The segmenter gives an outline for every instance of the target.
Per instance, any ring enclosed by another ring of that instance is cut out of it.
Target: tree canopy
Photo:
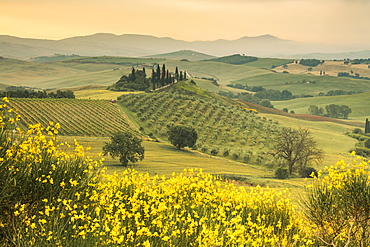
[[[142,140],[132,134],[128,132],[116,132],[111,138],[111,143],[105,143],[105,146],[103,148],[103,154],[105,155],[109,154],[113,158],[118,157],[123,166],[127,166],[129,162],[135,163],[136,162],[144,159],[144,153],[145,151],[142,145]]]
[[[179,149],[186,147],[192,147],[194,146],[196,142],[198,137],[197,133],[195,129],[189,126],[185,126],[179,125],[177,126],[173,126],[169,128],[168,134],[168,138],[171,143],[172,144]]]
[[[290,128],[283,128],[280,133],[276,140],[275,148],[276,154],[279,157],[286,160],[288,168],[290,174],[292,174],[294,168],[297,166],[301,169],[307,166],[309,162],[322,160],[323,156],[323,150],[318,148],[315,140],[313,139],[309,130],[304,128],[300,128],[297,130]]]

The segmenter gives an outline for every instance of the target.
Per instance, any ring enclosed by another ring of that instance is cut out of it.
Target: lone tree
[[[198,137],[197,133],[195,129],[189,126],[185,126],[180,125],[176,126],[170,127],[168,133],[167,131],[169,141],[175,146],[179,149],[186,147],[193,147],[196,142]]]
[[[286,160],[288,166],[288,170],[291,175],[295,166],[299,166],[300,169],[305,168],[308,163],[312,161],[318,162],[322,160],[324,153],[322,149],[317,148],[317,145],[308,129],[300,128],[297,130],[290,128],[283,128],[276,140],[275,150],[277,156]]]
[[[142,145],[142,140],[132,134],[128,132],[116,132],[111,138],[111,143],[105,143],[105,146],[103,148],[103,154],[105,155],[109,154],[113,158],[118,157],[123,166],[127,166],[129,162],[135,163],[136,162],[144,159],[144,153],[145,151]]]

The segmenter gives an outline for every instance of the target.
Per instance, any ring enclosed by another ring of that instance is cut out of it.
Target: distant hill
[[[194,51],[190,50],[179,50],[181,51],[177,51],[168,53],[145,56],[142,57],[146,58],[162,58],[171,59],[182,60],[186,59],[190,61],[194,61],[205,60],[215,58],[215,56],[210,55]]]
[[[336,45],[311,44],[285,40],[269,35],[265,35],[254,37],[245,37],[235,40],[196,41],[190,42],[181,40],[177,40],[167,37],[162,38],[145,35],[137,35],[131,34],[117,35],[106,33],[100,33],[91,35],[75,37],[59,40],[50,40],[21,38],[5,35],[0,35],[0,56],[12,58],[27,59],[33,57],[46,56],[50,56],[57,53],[66,55],[77,54],[81,56],[121,56],[132,57],[149,56],[153,54],[164,54],[179,50],[192,50],[215,56],[223,56],[231,54],[245,54],[249,56],[266,57],[291,57],[295,54],[320,53],[346,52],[355,49]]]
[[[314,58],[324,60],[332,60],[339,59],[337,60],[347,59],[366,58],[370,58],[370,50],[362,50],[364,51],[351,52],[331,53],[319,53],[299,54],[295,55],[292,57],[300,59],[301,58],[305,59],[306,58]]]
[[[247,56],[242,55],[238,54],[233,54],[235,55],[225,56],[223,57],[210,59],[209,61],[221,62],[231,64],[237,65],[244,64],[256,61],[259,59],[257,57]]]

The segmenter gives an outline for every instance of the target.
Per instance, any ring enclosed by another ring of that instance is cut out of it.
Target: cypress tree
[[[162,71],[161,84],[163,87],[166,83],[166,66],[164,63],[162,66]]]
[[[156,88],[156,73],[154,69],[152,69],[152,73],[151,80],[153,90],[157,89]]]
[[[159,85],[161,77],[160,68],[159,64],[157,64],[156,79],[156,84],[157,82],[156,88],[159,88]]]
[[[183,73],[184,72],[180,71],[180,75],[179,80],[182,81],[183,79]]]
[[[365,133],[370,133],[370,123],[367,117],[365,124]]]
[[[175,78],[178,82],[179,78],[179,73],[178,68],[176,65],[175,74]]]
[[[186,75],[186,71],[184,71],[184,80],[187,80]]]

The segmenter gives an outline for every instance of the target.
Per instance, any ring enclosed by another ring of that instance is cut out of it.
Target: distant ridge
[[[178,51],[167,53],[152,55],[147,56],[143,56],[143,57],[148,58],[161,58],[172,59],[181,60],[185,59],[191,61],[196,61],[210,59],[215,58],[215,56],[210,55],[203,53],[198,52],[190,50],[181,50],[179,51]]]
[[[322,53],[336,53],[354,51],[351,48],[335,45],[311,44],[280,39],[271,35],[265,35],[254,37],[245,36],[235,40],[195,41],[191,42],[165,37],[160,38],[148,35],[128,34],[118,35],[107,33],[98,33],[91,35],[74,37],[58,40],[51,40],[22,38],[5,35],[0,35],[0,56],[11,58],[28,59],[32,57],[49,56],[56,54],[88,56],[120,56],[133,57],[150,56],[153,54],[165,54],[181,50],[190,50],[214,56],[224,56],[232,54],[244,54],[249,56],[285,58],[296,58],[295,54]]]

